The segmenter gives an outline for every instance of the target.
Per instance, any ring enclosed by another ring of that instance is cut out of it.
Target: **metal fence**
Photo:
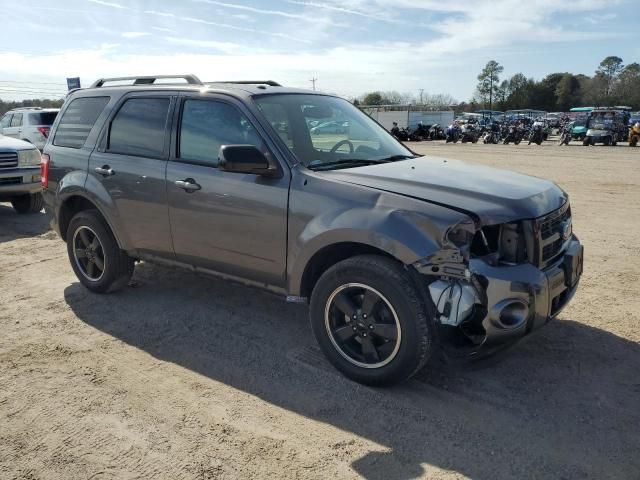
[[[416,128],[420,121],[425,125],[431,125],[437,123],[445,126],[451,124],[454,119],[454,113],[452,110],[442,111],[436,111],[428,110],[426,106],[412,105],[385,105],[381,106],[361,106],[360,108],[387,129],[389,130],[393,127],[393,122],[396,122],[400,128]]]

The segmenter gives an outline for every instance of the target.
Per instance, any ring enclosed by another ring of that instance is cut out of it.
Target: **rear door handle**
[[[174,182],[176,186],[190,193],[196,191],[201,190],[201,186],[193,179],[192,178],[188,178],[184,180],[178,180]]]
[[[106,177],[106,176],[110,176],[115,175],[115,171],[108,165],[102,165],[104,166],[95,168],[95,172]]]

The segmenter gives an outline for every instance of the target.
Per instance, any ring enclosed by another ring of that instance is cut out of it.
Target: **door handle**
[[[184,180],[178,180],[174,182],[176,186],[190,193],[196,191],[201,190],[201,186],[193,179],[192,178],[188,178]]]
[[[115,171],[108,165],[102,165],[104,166],[95,168],[95,172],[106,177],[106,176],[110,176],[115,175]]]

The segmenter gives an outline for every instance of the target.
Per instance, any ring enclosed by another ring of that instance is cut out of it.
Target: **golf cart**
[[[628,131],[627,123],[629,114],[626,110],[607,108],[594,108],[587,122],[587,132],[582,144],[586,146],[601,143],[607,146],[615,146],[618,141],[624,141],[627,139]]]
[[[587,133],[587,124],[590,114],[594,107],[575,107],[570,110],[573,120],[573,124],[571,130],[571,136],[573,140],[577,140],[584,141]]]

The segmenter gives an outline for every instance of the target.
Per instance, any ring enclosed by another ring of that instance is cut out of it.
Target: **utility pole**
[[[419,88],[420,96],[420,104],[423,105],[423,94],[424,90],[422,87],[420,90]]]
[[[309,80],[312,84],[314,92],[316,89],[316,81],[319,79],[315,77]]]

